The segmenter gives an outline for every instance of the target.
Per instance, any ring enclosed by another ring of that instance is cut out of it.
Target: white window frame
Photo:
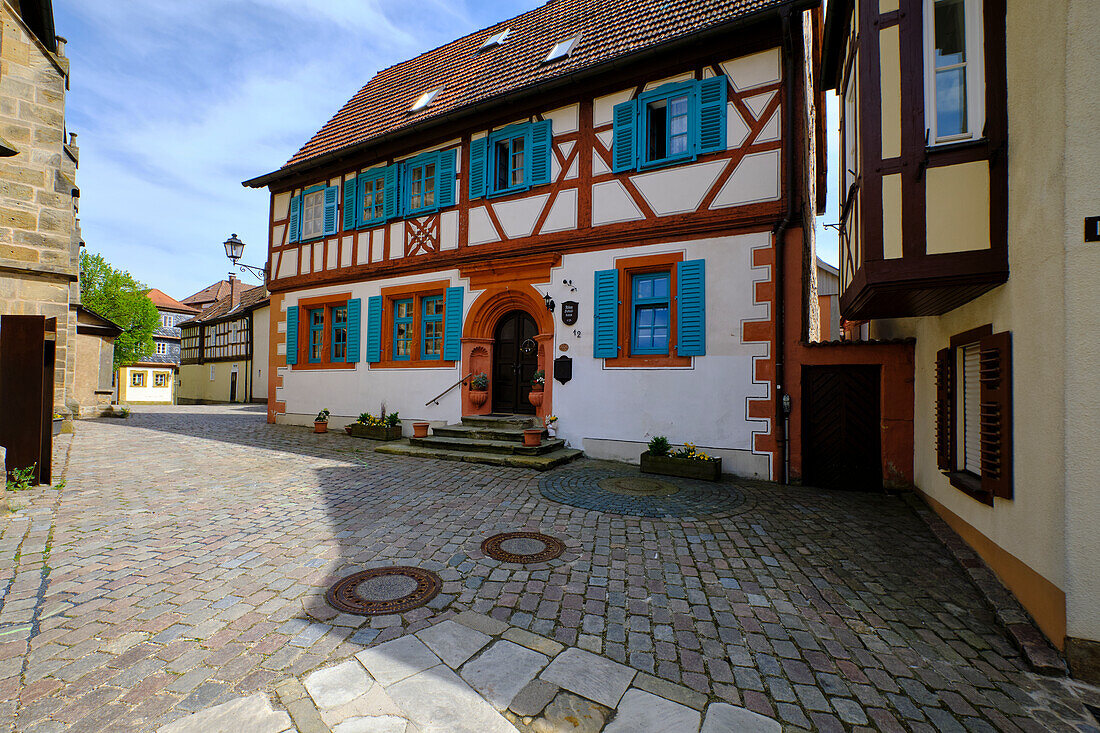
[[[963,142],[982,138],[985,124],[985,85],[983,0],[964,0],[965,43],[966,47],[966,109],[968,132],[940,137],[937,128],[935,56],[934,34],[935,30],[935,0],[924,0],[925,99],[926,125],[928,145],[933,146]]]
[[[324,226],[324,200],[325,190],[321,190],[305,193],[302,198],[301,215],[302,219],[301,228],[301,239],[306,240],[323,236]],[[317,214],[314,218],[310,216],[311,210]],[[317,201],[315,206],[310,205],[312,201]]]

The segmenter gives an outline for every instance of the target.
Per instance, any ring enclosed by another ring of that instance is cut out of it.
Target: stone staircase
[[[582,451],[568,448],[563,440],[549,437],[544,429],[542,443],[538,446],[523,446],[523,430],[539,427],[537,418],[518,415],[463,416],[461,423],[434,428],[430,436],[422,438],[411,438],[379,446],[375,452],[398,455],[547,470],[557,467],[582,455]]]

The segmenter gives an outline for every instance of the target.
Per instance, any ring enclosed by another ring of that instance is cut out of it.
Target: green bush
[[[648,442],[648,454],[656,456],[668,456],[671,446],[666,436],[655,436]]]

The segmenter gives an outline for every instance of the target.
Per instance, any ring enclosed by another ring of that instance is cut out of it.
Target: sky
[[[240,182],[277,169],[379,70],[541,4],[540,0],[130,0],[54,0],[57,33],[68,40],[66,54],[71,60],[71,81],[67,107],[67,128],[78,135],[81,234],[89,249],[148,285],[181,299],[226,276],[230,267],[222,243],[234,232],[246,243],[244,262],[263,267],[267,242],[268,191],[243,188]],[[835,238],[818,223],[820,255],[835,263]],[[837,221],[835,198],[829,190],[831,207],[822,220]],[[838,133],[830,129],[830,150],[835,150]],[[835,103],[829,110],[830,128],[835,127]],[[237,271],[246,282],[260,282]]]

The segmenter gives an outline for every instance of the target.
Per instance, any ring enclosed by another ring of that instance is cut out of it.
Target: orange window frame
[[[677,288],[676,265],[685,258],[682,252],[615,259],[615,267],[619,272],[619,314],[618,343],[621,349],[622,356],[603,360],[606,367],[691,367],[692,358],[675,355],[677,339],[676,323],[677,309]],[[666,271],[670,273],[669,351],[668,355],[635,355],[630,352],[632,341],[633,276]]]
[[[381,290],[382,301],[381,348],[382,360],[371,364],[371,368],[429,368],[454,367],[457,362],[443,359],[420,359],[420,350],[423,342],[422,335],[423,299],[431,297],[446,297],[446,290],[450,285],[450,281],[433,281],[429,282],[389,287]],[[409,359],[397,360],[393,358],[394,317],[396,301],[413,299],[413,337],[412,350]],[[444,340],[450,325],[444,313]]]
[[[299,300],[297,304],[299,321],[297,351],[298,349],[298,363],[292,366],[292,370],[341,369],[354,369],[358,363],[331,362],[331,312],[334,307],[346,306],[351,297],[351,293],[342,293]],[[322,334],[322,360],[317,363],[308,362],[310,333],[309,316],[310,311],[324,308],[325,318]]]

